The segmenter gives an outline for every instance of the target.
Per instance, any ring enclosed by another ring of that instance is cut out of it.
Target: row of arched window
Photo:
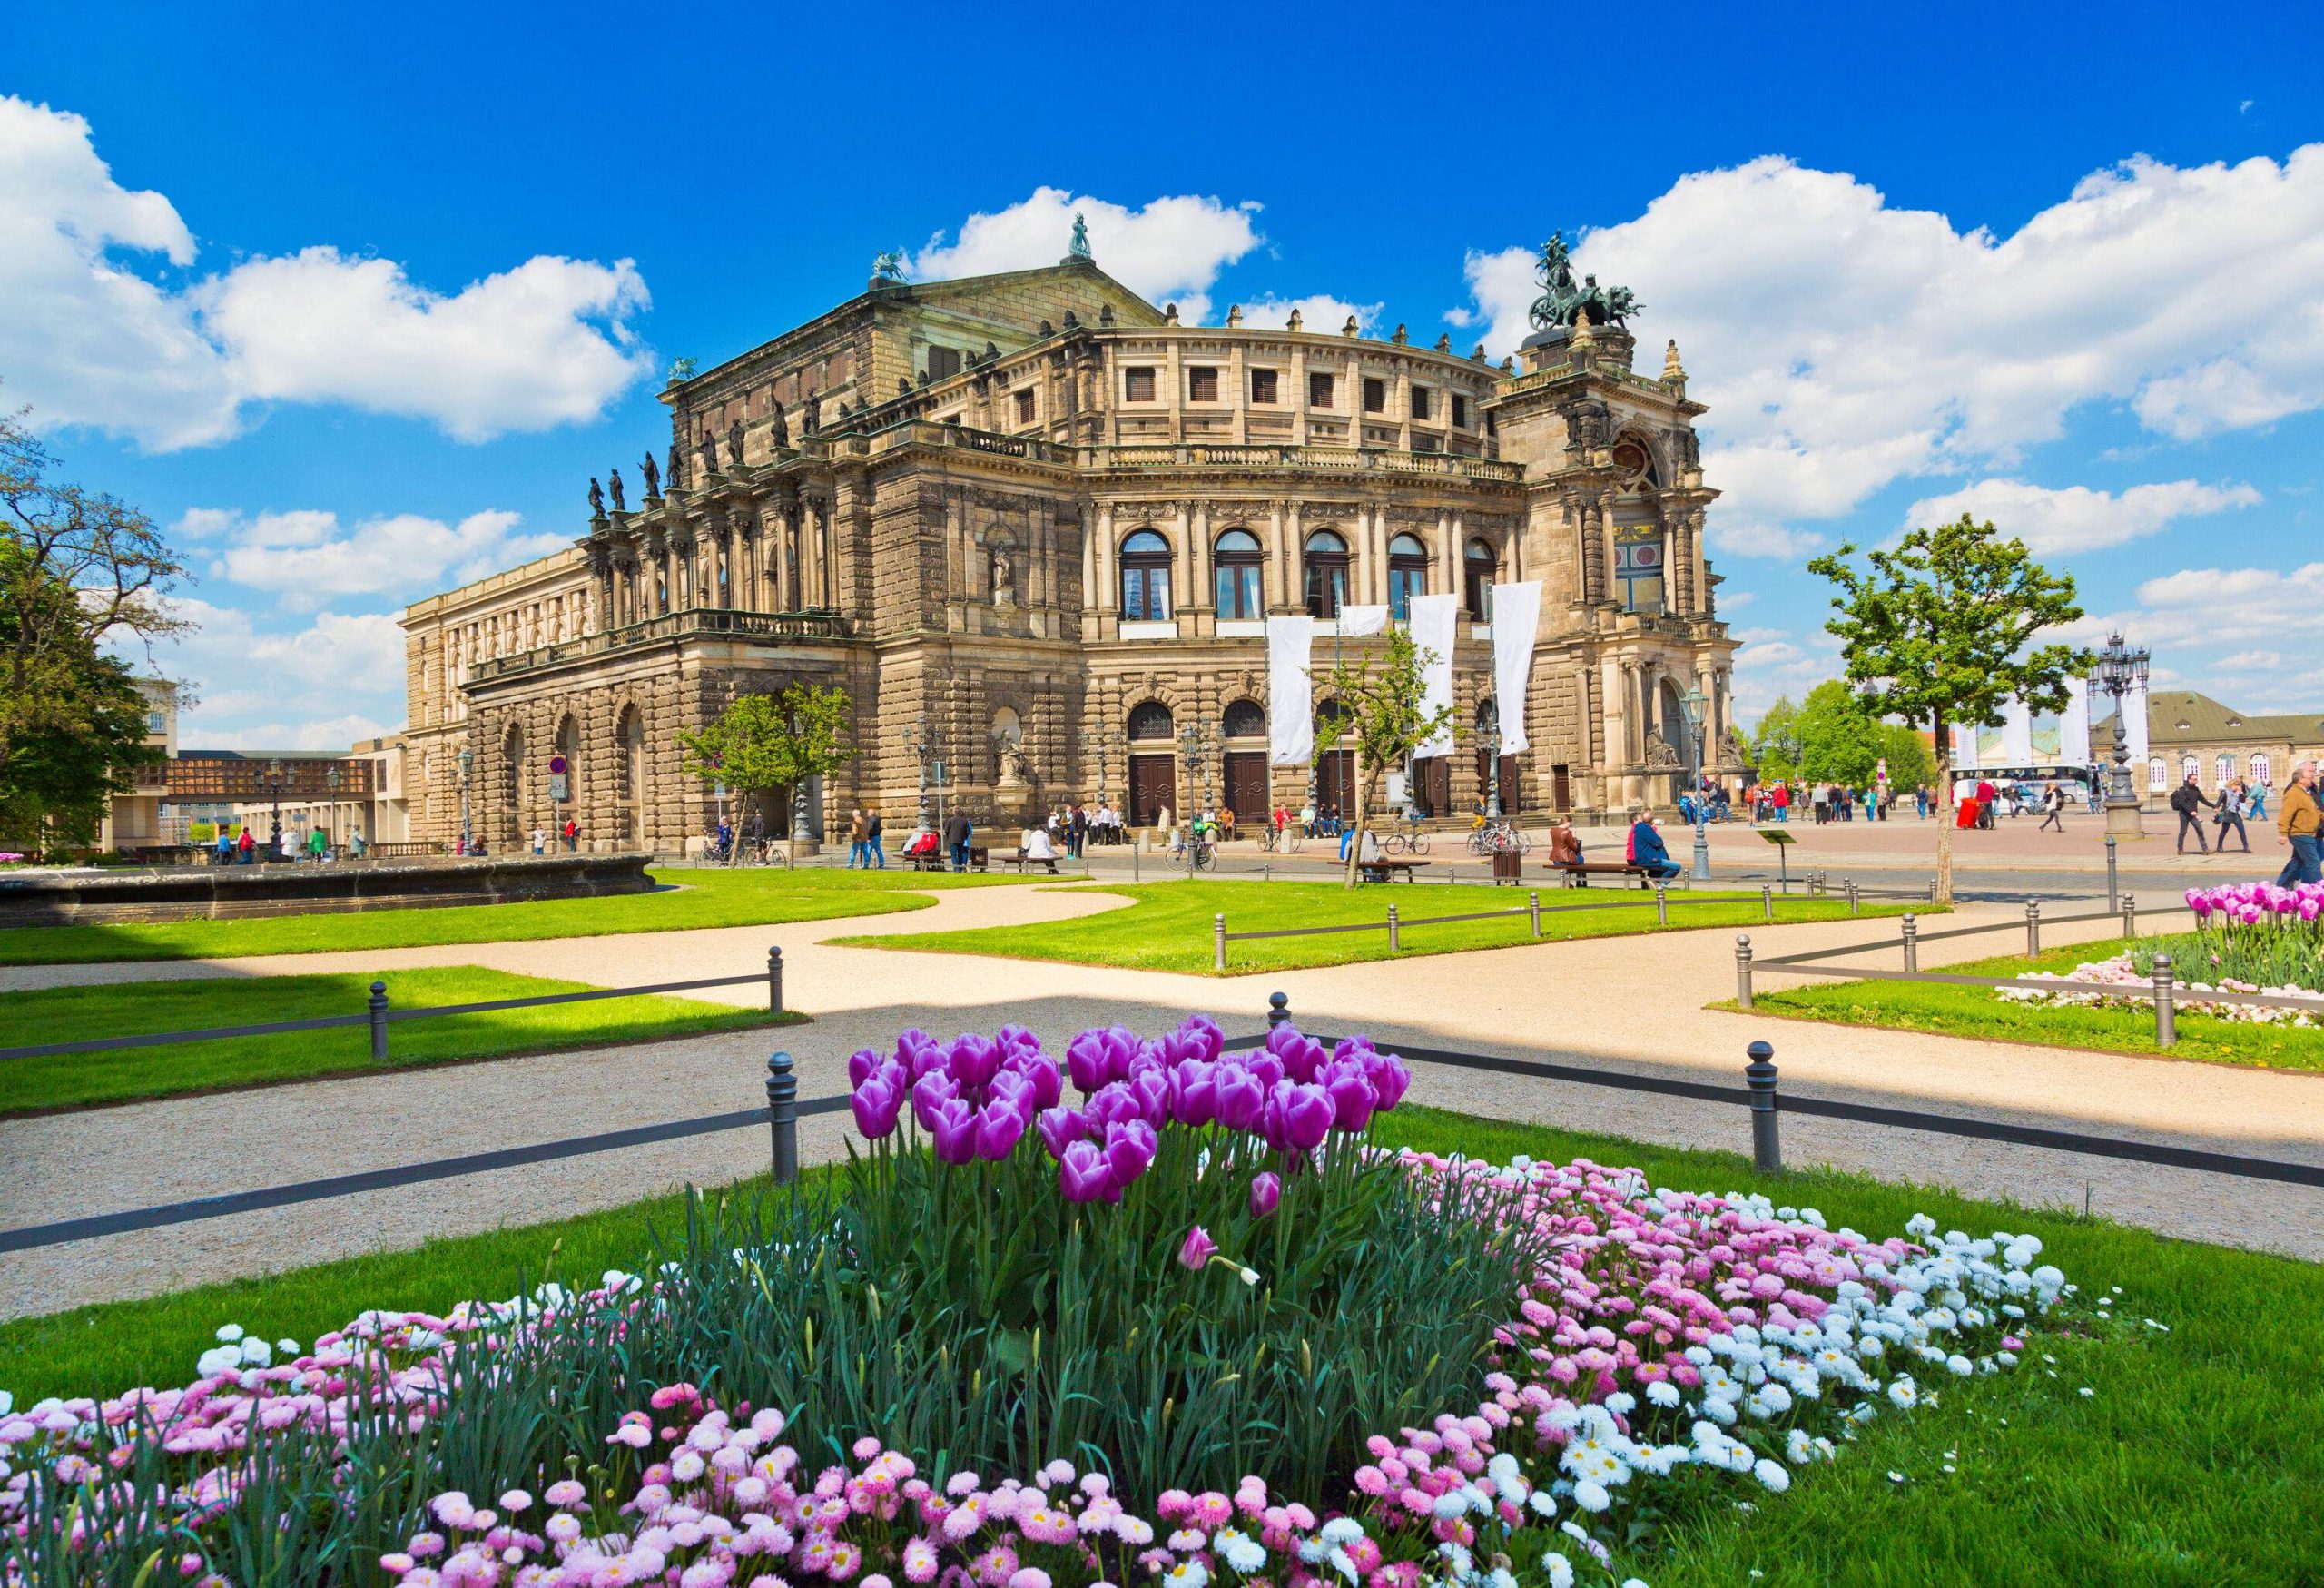
[[[2232,753],[2218,753],[2211,762],[2211,786],[2223,787],[2239,774],[2239,764],[2247,782],[2255,786],[2271,786],[2271,758],[2265,753],[2252,753],[2246,760]],[[2166,791],[2171,784],[2169,763],[2164,756],[2151,756],[2148,767],[2148,791],[2158,793]],[[2191,753],[2181,756],[2179,775],[2181,782],[2190,775],[2200,778],[2203,769],[2201,757]]]
[[[1143,528],[1132,532],[1120,543],[1120,616],[1127,621],[1167,621],[1176,612],[1171,583],[1175,558],[1168,540],[1157,530]],[[1256,620],[1266,615],[1264,584],[1265,550],[1257,538],[1246,528],[1225,530],[1213,544],[1214,606],[1218,619]],[[1302,545],[1302,590],[1305,612],[1316,618],[1336,618],[1348,601],[1352,554],[1346,538],[1328,528],[1308,532]],[[1412,597],[1429,591],[1432,559],[1422,539],[1407,532],[1393,537],[1388,548],[1388,604],[1393,618],[1408,618]],[[1498,557],[1488,541],[1470,539],[1462,557],[1462,591],[1469,617],[1487,622]]]

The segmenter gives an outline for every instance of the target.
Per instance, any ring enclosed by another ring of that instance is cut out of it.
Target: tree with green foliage
[[[47,854],[86,845],[94,838],[113,792],[128,787],[129,768],[160,757],[144,741],[146,703],[128,666],[107,649],[126,640],[151,642],[189,626],[166,607],[166,596],[185,570],[146,515],[112,497],[50,478],[56,460],[15,415],[0,415],[0,842]]]
[[[1800,739],[1798,730],[1798,709],[1787,695],[1779,695],[1754,725],[1746,755],[1759,782],[1790,781],[1799,776]]]
[[[1392,768],[1403,764],[1413,751],[1452,726],[1455,712],[1449,705],[1429,713],[1423,709],[1423,671],[1435,657],[1419,646],[1403,628],[1391,627],[1377,668],[1369,654],[1348,656],[1336,663],[1328,684],[1339,711],[1339,732],[1334,738],[1351,740],[1357,774],[1353,827],[1343,885],[1355,887],[1369,814],[1380,779]]]
[[[2023,543],[1965,514],[1955,523],[1910,530],[1893,548],[1870,550],[1861,569],[1851,561],[1857,548],[1849,543],[1807,566],[1837,587],[1827,628],[1841,641],[1846,673],[1866,713],[1931,727],[1941,808],[1937,851],[1937,901],[1949,903],[1953,894],[1949,726],[1998,724],[2008,701],[2021,699],[2035,711],[2060,710],[2093,660],[2088,651],[2061,643],[2036,644],[2038,635],[2083,616],[2071,575],[2053,575],[2033,559]]]
[[[751,801],[782,791],[789,794],[793,813],[799,812],[808,781],[835,772],[857,753],[845,742],[852,716],[852,703],[844,691],[797,680],[775,695],[757,693],[736,695],[714,721],[700,731],[681,732],[677,736],[684,769],[707,784],[722,782]],[[794,865],[801,823],[796,814],[785,815]],[[729,864],[739,854],[739,844],[730,845]]]
[[[1934,774],[1934,758],[1919,730],[1909,723],[1884,722],[1878,725],[1882,756],[1886,762],[1889,786],[1905,793],[1929,784]]]
[[[1812,783],[1831,783],[1859,790],[1873,784],[1883,748],[1879,726],[1854,691],[1838,680],[1827,680],[1814,686],[1801,705],[1796,723],[1800,744],[1799,767],[1802,777]]]

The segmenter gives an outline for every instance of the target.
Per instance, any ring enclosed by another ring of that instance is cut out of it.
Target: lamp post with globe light
[[[1703,768],[1707,754],[1706,731],[1708,699],[1699,686],[1689,689],[1679,701],[1685,722],[1693,734],[1696,752],[1693,776],[1695,786],[1689,791],[1694,818],[1694,843],[1691,876],[1696,881],[1708,881],[1710,875],[1707,837],[1708,804],[1703,792]]]
[[[264,772],[264,782],[270,794],[271,811],[271,830],[269,847],[272,855],[279,857],[281,853],[281,794],[285,774],[283,763],[280,758],[270,758]]]
[[[2130,647],[2120,632],[2114,632],[2097,654],[2095,669],[2088,684],[2093,693],[2110,696],[2114,705],[2113,744],[2104,803],[2108,835],[2118,839],[2144,837],[2139,799],[2132,790],[2127,730],[2127,702],[2132,695],[2142,695],[2150,670],[2151,652],[2143,647]]]
[[[472,750],[464,745],[457,754],[461,801],[461,854],[466,855],[474,852],[470,811],[470,789],[473,757]]]

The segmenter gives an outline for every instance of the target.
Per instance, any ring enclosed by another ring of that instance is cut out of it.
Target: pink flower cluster
[[[1161,1038],[1141,1040],[1121,1026],[1082,1031],[1068,1043],[1065,1070],[1085,1100],[1078,1107],[1062,1106],[1060,1073],[1029,1031],[1005,1026],[995,1040],[967,1033],[943,1044],[915,1030],[902,1033],[892,1055],[864,1049],[848,1061],[857,1129],[870,1140],[883,1139],[897,1131],[906,1101],[938,1160],[952,1164],[1007,1159],[1029,1125],[1059,1167],[1060,1193],[1070,1202],[1114,1201],[1151,1166],[1167,1129],[1218,1129],[1258,1137],[1294,1165],[1336,1131],[1354,1135],[1403,1100],[1412,1081],[1404,1063],[1360,1037],[1343,1040],[1330,1052],[1285,1022],[1270,1030],[1264,1046],[1246,1058],[1225,1055],[1223,1031],[1208,1018],[1194,1014]],[[1254,1185],[1253,1207],[1271,1206],[1280,1185]]]
[[[2324,883],[2302,883],[2288,888],[2263,882],[2187,890],[2184,899],[2201,925],[2210,925],[2216,914],[2221,926],[2314,924],[2324,916]]]

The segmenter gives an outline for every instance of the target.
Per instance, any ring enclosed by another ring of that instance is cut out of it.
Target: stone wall
[[[124,873],[43,874],[0,878],[0,928],[239,918],[483,904],[646,893],[655,885],[645,873],[646,856],[629,854],[370,863],[280,863],[242,867],[189,867]]]

